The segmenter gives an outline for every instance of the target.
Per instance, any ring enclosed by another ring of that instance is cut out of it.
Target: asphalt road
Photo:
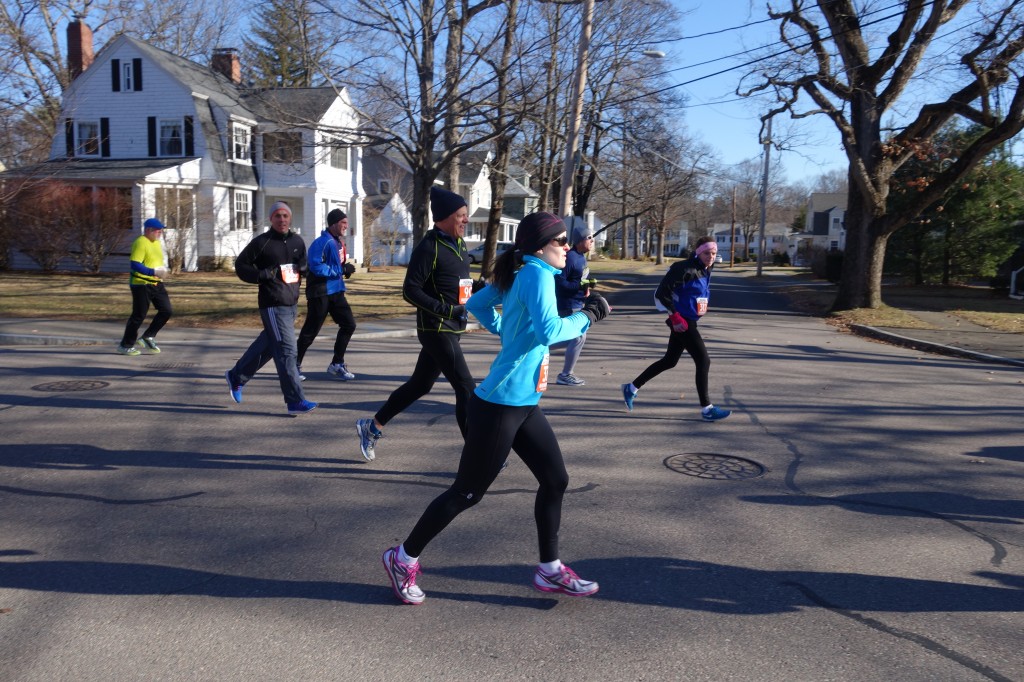
[[[788,313],[768,285],[723,272],[715,277],[711,310],[701,325],[712,358],[711,397],[734,414],[718,424],[700,421],[689,359],[644,387],[631,414],[620,404],[619,387],[661,354],[667,331],[651,304],[653,277],[613,298],[614,313],[591,331],[577,371],[586,387],[551,386],[542,404],[560,438],[571,476],[561,532],[563,560],[602,587],[592,599],[552,598],[529,587],[536,543],[532,518],[533,479],[515,460],[480,504],[456,520],[423,554],[425,603],[417,608],[396,603],[379,562],[380,552],[403,539],[427,503],[448,484],[462,448],[446,383],[389,425],[373,464],[362,461],[354,429],[411,371],[418,348],[414,338],[356,340],[347,359],[358,380],[339,384],[308,371],[307,394],[322,407],[298,419],[286,416],[273,371],[248,384],[243,405],[231,403],[222,373],[245,348],[241,336],[169,329],[163,354],[128,359],[98,345],[0,348],[0,679],[22,682],[66,680],[794,680],[918,681],[1024,680],[1020,641],[1024,626],[1023,382],[1021,368],[932,355],[839,333],[818,320]],[[473,332],[463,341],[472,371],[482,377],[497,347],[493,336]],[[305,367],[329,362],[329,343],[322,339],[311,350]]]

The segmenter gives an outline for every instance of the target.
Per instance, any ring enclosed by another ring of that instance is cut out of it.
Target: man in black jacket
[[[430,391],[437,378],[443,374],[456,392],[456,419],[464,436],[466,432],[466,409],[475,383],[463,356],[460,340],[468,322],[465,304],[472,292],[468,253],[463,238],[469,217],[466,201],[459,195],[438,187],[432,187],[430,201],[434,226],[413,250],[403,286],[403,297],[417,309],[417,335],[422,347],[412,376],[391,394],[386,402],[373,417],[358,420],[356,424],[362,453],[367,462],[374,459],[376,442],[383,435],[382,428],[394,417]]]
[[[289,414],[297,415],[312,411],[318,405],[304,398],[296,360],[297,348],[294,328],[301,280],[307,266],[305,242],[299,235],[290,231],[292,213],[290,207],[279,200],[270,207],[271,229],[253,238],[235,260],[236,273],[242,281],[259,284],[258,299],[259,310],[264,329],[236,363],[225,375],[232,398],[237,403],[242,403],[242,388],[272,357],[277,370],[281,388]]]

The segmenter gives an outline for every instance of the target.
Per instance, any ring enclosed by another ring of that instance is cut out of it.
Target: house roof
[[[156,47],[148,43],[129,36],[120,36],[141,52],[151,57],[154,62],[178,80],[192,89],[195,93],[205,96],[229,113],[248,118],[256,118],[255,113],[251,111],[243,100],[239,87],[228,78],[208,67]],[[97,55],[97,61],[101,55],[119,41],[114,40],[107,44]]]
[[[514,177],[509,176],[506,181],[506,184],[504,194],[507,197],[534,197],[539,196],[539,193],[523,185]]]
[[[187,162],[196,160],[196,156],[172,159],[162,158],[128,159],[56,159],[10,171],[4,175],[11,177],[33,177],[41,179],[119,181],[134,181],[139,178],[175,168]]]
[[[308,127],[313,123],[320,121],[340,95],[340,91],[330,87],[296,88],[264,89],[247,91],[242,94],[242,101],[253,111],[257,118],[285,125]]]

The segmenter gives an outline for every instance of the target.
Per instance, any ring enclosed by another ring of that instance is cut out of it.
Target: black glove
[[[600,294],[592,293],[585,300],[582,311],[590,320],[592,324],[604,319],[611,311],[609,304]]]
[[[451,319],[466,320],[467,316],[466,306],[461,304],[457,305],[453,305],[450,316]]]
[[[276,280],[280,278],[280,266],[273,266],[273,267],[260,270],[258,274],[258,282],[267,282]]]
[[[480,290],[487,286],[487,282],[482,278],[474,280],[472,286],[472,293],[475,293]]]
[[[591,278],[587,279],[582,279],[580,282],[580,289],[593,288],[597,287],[598,281],[596,278]]]
[[[351,263],[345,262],[342,267],[343,271],[343,275],[345,279],[350,278],[357,268]]]

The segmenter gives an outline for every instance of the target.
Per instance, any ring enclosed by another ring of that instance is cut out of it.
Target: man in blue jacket
[[[355,380],[355,375],[349,371],[345,362],[345,353],[356,327],[354,316],[345,296],[346,286],[344,280],[354,273],[355,267],[348,262],[345,240],[349,220],[344,212],[336,208],[329,212],[327,218],[328,226],[312,244],[307,252],[308,272],[306,283],[307,314],[298,337],[297,348],[297,360],[300,376],[304,355],[319,333],[328,314],[338,326],[332,360],[326,371],[341,381]]]
[[[455,415],[463,436],[466,432],[466,409],[475,384],[461,349],[460,341],[467,324],[466,302],[472,293],[473,282],[470,277],[468,251],[463,239],[469,218],[466,201],[459,195],[439,187],[432,187],[430,195],[431,214],[435,224],[414,249],[411,255],[403,287],[403,297],[417,309],[417,335],[422,347],[412,376],[391,394],[386,402],[373,417],[358,420],[356,424],[363,456],[368,462],[375,458],[375,446],[385,424],[431,390],[437,378],[443,374],[455,391]]]

